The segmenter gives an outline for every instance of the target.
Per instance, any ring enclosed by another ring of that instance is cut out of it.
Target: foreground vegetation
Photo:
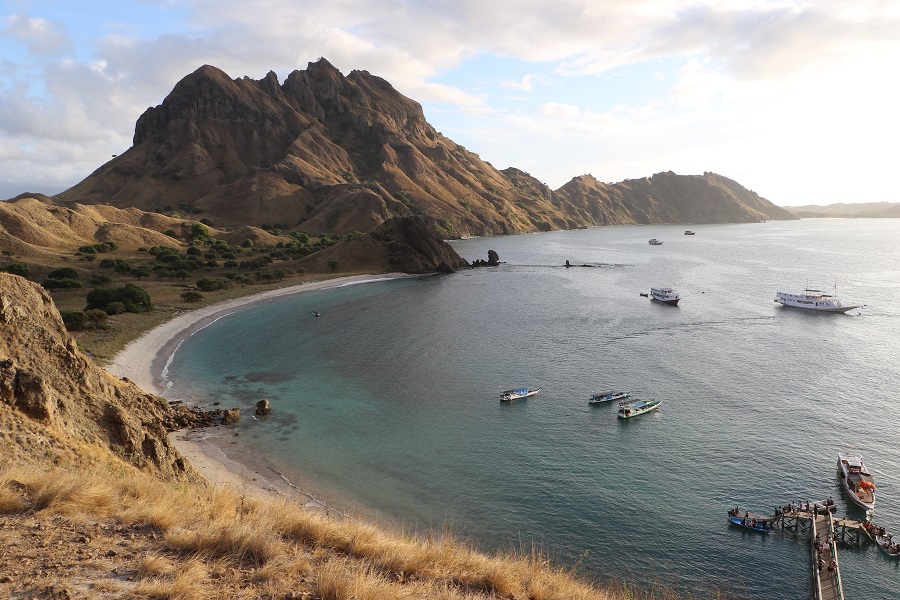
[[[406,598],[462,599],[525,598],[536,600],[675,598],[668,590],[635,591],[625,584],[601,588],[579,577],[573,570],[555,567],[539,551],[488,556],[444,533],[421,536],[388,533],[359,521],[304,508],[285,497],[251,496],[230,488],[218,489],[188,484],[166,484],[126,468],[99,467],[88,470],[22,469],[6,464],[0,467],[0,574],[0,594],[5,597],[140,598],[206,599],[211,598],[315,598],[332,600]]]

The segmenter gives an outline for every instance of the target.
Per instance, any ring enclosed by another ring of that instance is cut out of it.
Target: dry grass
[[[435,598],[454,600],[525,598],[532,600],[584,600],[667,599],[676,597],[670,589],[640,590],[621,583],[602,588],[581,579],[573,571],[558,568],[538,552],[491,556],[478,552],[447,533],[422,537],[388,533],[371,525],[302,508],[286,499],[250,498],[230,490],[161,482],[137,472],[116,472],[105,468],[76,472],[18,470],[0,465],[0,509],[3,513],[62,519],[72,527],[93,527],[98,530],[116,532],[123,540],[107,555],[91,533],[84,548],[98,547],[95,560],[111,561],[103,571],[91,570],[91,590],[117,589],[96,597],[117,597],[201,599],[226,596],[235,598],[286,597],[307,592],[326,600],[377,600],[391,598]],[[134,573],[125,593],[120,579],[110,578],[112,573]]]

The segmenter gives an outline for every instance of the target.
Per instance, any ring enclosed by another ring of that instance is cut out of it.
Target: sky
[[[136,120],[149,107],[159,105],[179,80],[207,63],[235,78],[260,79],[273,70],[280,80],[323,57],[345,74],[366,69],[422,105],[427,120],[440,132],[500,169],[516,166],[555,189],[583,173],[611,183],[670,171],[687,176],[711,171],[735,180],[779,206],[900,200],[892,180],[900,151],[900,0],[315,0],[0,0],[0,199],[31,191],[52,195],[72,186],[131,145]]]

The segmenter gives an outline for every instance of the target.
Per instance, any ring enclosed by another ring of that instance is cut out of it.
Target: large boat
[[[624,401],[620,403],[617,414],[618,417],[624,419],[631,418],[657,409],[661,401],[653,400],[648,401],[640,400],[629,402]]]
[[[875,487],[874,479],[865,466],[861,455],[843,454],[839,453],[839,457],[837,462],[838,472],[842,482],[842,486],[852,502],[866,509],[873,509],[875,502]]]
[[[819,290],[811,289],[806,289],[803,293],[793,294],[795,293],[777,292],[774,301],[785,306],[806,309],[816,311],[842,313],[859,307],[859,305],[845,305],[834,295],[826,294]]]
[[[651,287],[651,299],[676,307],[680,299],[679,293],[671,287]]]
[[[662,245],[663,242],[655,238],[651,238],[649,241],[649,244],[652,245]]]
[[[524,398],[537,394],[540,390],[540,388],[533,390],[527,387],[522,387],[509,390],[505,390],[501,391],[500,398],[500,402],[507,402]]]
[[[592,393],[588,403],[593,404],[598,404],[618,400],[622,400],[630,396],[630,392],[605,391],[600,393]]]

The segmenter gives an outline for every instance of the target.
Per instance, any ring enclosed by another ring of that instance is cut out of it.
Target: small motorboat
[[[622,419],[626,419],[638,416],[657,409],[661,401],[655,400],[646,401],[642,400],[638,400],[630,402],[621,401],[616,415]]]
[[[535,395],[540,392],[540,388],[535,389],[533,390],[527,387],[522,387],[509,390],[502,390],[500,396],[500,402],[508,402],[529,397]]]
[[[771,521],[767,519],[759,519],[755,517],[747,517],[729,516],[728,521],[734,525],[742,528],[761,533],[770,533],[773,529]]]
[[[694,232],[690,230],[686,230],[684,233],[684,235],[695,235],[695,232]]]
[[[321,316],[320,315],[319,311],[312,311],[312,316],[317,317]]]
[[[589,400],[589,404],[598,404],[628,398],[631,392],[606,391],[599,393],[592,393],[592,394]]]
[[[885,531],[884,527],[878,527],[869,521],[863,523],[864,530],[877,547],[889,557],[897,559],[900,558],[900,543],[893,542],[891,533]]]
[[[644,297],[648,297],[650,295],[647,293],[640,293],[640,296]]]
[[[651,238],[649,241],[649,244],[652,245],[662,245],[663,242],[655,238]]]

